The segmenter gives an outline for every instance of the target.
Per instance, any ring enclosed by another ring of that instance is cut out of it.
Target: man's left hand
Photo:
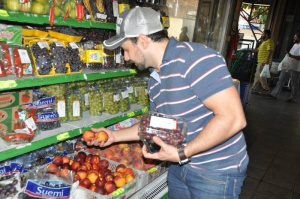
[[[179,157],[178,153],[177,148],[171,145],[169,145],[165,143],[158,137],[154,136],[153,139],[153,141],[161,147],[160,151],[156,153],[152,154],[147,152],[145,144],[143,147],[142,151],[145,158],[162,160],[163,161],[179,162]]]

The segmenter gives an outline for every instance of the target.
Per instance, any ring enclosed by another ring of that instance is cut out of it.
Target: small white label
[[[138,93],[138,89],[140,89],[140,87],[135,87],[135,97],[138,97],[140,95]]]
[[[15,129],[14,132],[17,133],[23,133],[30,134],[30,132],[28,128],[23,128],[25,129]]]
[[[65,109],[66,105],[65,107],[65,101],[63,100],[58,100],[57,105],[57,111],[59,115],[59,117],[66,117],[66,107]]]
[[[72,49],[78,49],[78,45],[74,42],[70,42],[69,45]]]
[[[128,91],[123,91],[125,92],[121,92],[123,100],[125,98],[128,98]]]
[[[119,16],[118,5],[118,1],[117,0],[113,0],[113,11],[114,17],[118,17]]]
[[[99,13],[97,13],[96,16],[98,19],[106,20],[107,19],[107,15]]]
[[[73,117],[77,117],[80,116],[80,101],[79,100],[75,100],[74,102],[73,100]]]
[[[150,126],[153,127],[166,129],[173,130],[177,128],[177,121],[172,119],[164,118],[155,116],[151,116],[150,122]]]
[[[28,54],[27,50],[22,49],[18,49],[18,52],[20,56],[21,62],[23,64],[31,63],[31,61]]]
[[[86,15],[86,19],[90,19],[91,18],[90,15]]]
[[[49,48],[49,46],[47,42],[39,42],[37,43],[41,49],[45,48]]]
[[[128,94],[129,93],[133,93],[133,88],[134,87],[131,86],[127,87]]]
[[[114,95],[114,101],[116,102],[120,100],[120,98],[119,94],[115,94],[117,95]]]
[[[89,99],[88,101],[89,94],[84,94],[84,98],[85,106],[88,106],[89,104]]]
[[[147,89],[145,89],[145,95],[149,94],[148,93]]]
[[[121,53],[120,49],[116,51],[118,53],[115,54],[116,62],[117,64],[121,63]]]
[[[37,128],[35,123],[32,117],[28,118],[30,119],[25,120],[26,126],[31,129],[32,129],[32,131],[36,130]]]
[[[64,44],[61,42],[55,42],[56,47],[64,47]]]

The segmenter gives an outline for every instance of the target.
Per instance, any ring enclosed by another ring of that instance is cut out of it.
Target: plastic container
[[[67,98],[67,109],[68,117],[69,121],[74,121],[81,120],[82,118],[82,110],[80,102],[80,92],[79,90],[75,90],[73,91],[68,91]]]
[[[70,68],[70,73],[81,73],[82,71],[82,67],[83,63],[81,59],[80,58],[79,48],[77,44],[73,42],[70,42],[68,45],[67,49],[68,53],[68,60]]]
[[[105,88],[103,94],[103,104],[104,112],[108,113],[109,114],[115,114],[119,112],[119,107],[120,95],[118,91],[117,93],[115,89],[113,89]]]
[[[149,105],[149,97],[147,91],[147,83],[145,82],[141,82],[141,85],[138,87],[136,87],[136,90],[135,90],[137,94],[137,103],[140,105],[145,106]]]
[[[97,116],[101,115],[101,114],[103,110],[103,98],[101,93],[99,89],[94,88],[89,92],[88,96],[88,100],[89,100],[90,107],[89,111],[91,116]]]
[[[153,136],[157,136],[161,138],[166,144],[172,145],[176,147],[180,145],[185,142],[187,130],[187,123],[180,118],[170,116],[165,114],[153,112],[150,111],[144,114],[141,118],[139,126],[139,134],[141,139],[147,147],[147,151],[151,153],[159,152],[160,147],[152,141]]]
[[[125,112],[129,110],[130,108],[129,97],[128,92],[126,88],[121,88],[120,90],[119,88],[120,98],[120,112]]]
[[[66,74],[68,71],[68,54],[67,50],[62,42],[51,42],[50,45],[51,57],[51,61],[55,71],[55,74]]]

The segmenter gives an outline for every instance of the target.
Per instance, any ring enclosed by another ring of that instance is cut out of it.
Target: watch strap
[[[185,153],[184,152],[184,146],[178,146],[177,149],[180,161],[179,162],[180,165],[182,165],[190,161],[190,159],[186,157]]]

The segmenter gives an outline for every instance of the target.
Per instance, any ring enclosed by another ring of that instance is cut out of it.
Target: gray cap
[[[107,40],[103,42],[105,48],[110,50],[115,49],[123,44],[126,40],[128,38],[138,37],[140,34],[149,35],[160,31],[164,29],[164,28],[160,20],[160,14],[154,10],[150,8],[144,7],[135,7],[135,8],[122,12],[117,19],[116,28],[116,35]]]

